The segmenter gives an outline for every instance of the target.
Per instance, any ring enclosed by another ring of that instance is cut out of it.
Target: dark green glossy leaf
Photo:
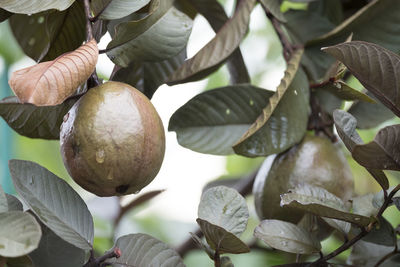
[[[387,220],[382,217],[383,218],[379,218],[379,222],[375,224],[371,231],[361,240],[368,242],[380,245],[389,246],[393,246],[395,245],[397,240],[396,238],[396,234],[392,226]],[[355,234],[357,234],[361,231],[356,231]]]
[[[249,247],[235,235],[227,231],[223,228],[217,225],[215,225],[205,220],[199,218],[196,220],[205,236],[208,243],[213,250],[218,250],[220,254],[226,253],[237,254],[250,252]]]
[[[31,14],[37,13],[46,10],[51,9],[64,10],[71,6],[75,0],[16,0],[2,0],[0,3],[0,7],[14,13]]]
[[[22,257],[12,258],[7,258],[7,267],[35,267],[32,261],[29,256],[20,256]]]
[[[164,243],[146,234],[132,234],[119,237],[115,244],[115,248],[119,248],[121,252],[121,257],[117,258],[113,258],[105,261],[114,267],[124,267],[122,266],[130,267],[134,266],[175,267],[184,267],[183,261],[177,252]]]
[[[229,18],[225,11],[223,6],[216,0],[190,0],[190,2],[193,6],[201,15],[205,17],[215,32],[217,33],[229,19]],[[230,79],[232,84],[243,83],[250,83],[250,79],[243,57],[239,47],[227,58],[227,65],[230,75]]]
[[[25,255],[37,248],[42,235],[39,223],[35,219],[33,216],[28,213],[20,211],[11,211],[7,212],[1,213],[0,220],[0,256],[9,257],[17,257]]]
[[[375,103],[369,103],[361,101],[355,102],[347,111],[356,118],[357,122],[357,129],[367,129],[374,128],[378,126],[382,123],[394,117],[394,114],[386,106],[381,103],[374,97],[373,97],[371,93],[367,91],[367,93],[365,93],[375,100]]]
[[[254,236],[260,239],[270,246],[276,249],[282,250],[287,252],[299,254],[309,254],[319,252],[321,249],[321,245],[312,235],[302,228],[299,227],[294,224],[288,222],[277,220],[263,220],[260,225],[255,228],[254,232]]]
[[[321,90],[325,90],[331,93],[339,98],[343,100],[349,101],[358,100],[365,101],[363,102],[375,103],[375,101],[365,94],[362,93],[352,88],[344,82],[342,81],[339,81],[335,82],[330,82],[323,86],[317,89]]]
[[[6,11],[8,10],[0,9],[0,22],[2,22],[6,20],[12,15],[13,15],[13,13]]]
[[[238,154],[250,157],[265,156],[281,152],[287,149],[300,141],[303,137],[306,131],[309,112],[309,92],[308,81],[304,71],[300,68],[296,73],[291,84],[286,84],[284,78],[280,86],[284,87],[288,87],[278,103],[274,103],[270,106],[266,107],[263,112],[243,137],[234,146],[234,151]]]
[[[0,115],[8,124],[12,128],[19,134],[32,138],[38,138],[59,140],[60,127],[62,123],[64,115],[65,115],[77,100],[77,98],[72,98],[68,99],[62,104],[55,106],[43,106],[39,107],[31,104],[23,104],[15,97],[9,97],[0,101]]]
[[[23,211],[23,206],[22,204],[17,197],[14,196],[6,193],[5,195],[6,195],[8,207],[8,211]]]
[[[234,189],[223,186],[219,186],[215,187],[212,187],[202,194],[201,200],[198,209],[198,216],[201,220],[205,220],[214,225],[221,227],[225,230],[237,236],[240,236],[246,228],[249,216],[249,212],[247,207],[246,200]]]
[[[145,94],[149,98],[151,98],[160,85],[164,84],[167,80],[168,76],[181,66],[186,58],[186,46],[179,54],[169,59],[163,61],[155,62],[133,62],[126,68],[119,68],[112,77],[111,80],[123,82],[131,85]]]
[[[314,90],[312,93],[313,97],[318,101],[318,103],[322,110],[331,115],[332,115],[335,109],[339,109],[341,108],[343,104],[343,100],[342,100],[333,94],[327,91],[321,90]]]
[[[259,1],[263,6],[263,7],[269,11],[273,16],[281,22],[286,22],[285,16],[282,13],[280,9],[281,3],[281,1],[277,0],[261,0]]]
[[[370,43],[358,41],[351,41],[322,49],[342,62],[343,62],[353,75],[382,103],[392,110],[394,114],[400,117],[400,95],[399,97],[400,85],[399,81],[400,79],[400,56],[380,46]]]
[[[38,248],[29,254],[32,259],[35,265],[35,266],[46,267],[82,267],[85,262],[85,251],[65,241],[43,224],[41,224],[42,233],[42,237],[39,244]]]
[[[198,80],[203,78],[206,76],[212,71],[219,67],[237,48],[247,32],[250,18],[250,14],[254,7],[257,0],[240,0],[239,5],[233,17],[227,21],[215,37],[194,56],[188,60],[177,70],[170,76],[168,84],[174,84]]]
[[[233,153],[232,146],[246,131],[256,119],[268,102],[268,98],[274,94],[272,92],[246,84],[223,87],[208,91],[197,95],[175,112],[171,117],[168,130],[176,132],[179,144],[198,152],[211,154],[224,155]]]
[[[339,135],[342,140],[349,151],[353,154],[354,150],[357,145],[362,145],[363,143],[362,139],[356,131],[357,121],[352,115],[344,111],[340,110],[334,110],[333,116],[336,128]],[[385,174],[380,170],[372,168],[366,168],[370,173],[382,187],[382,188],[386,189],[390,186],[387,178]]]
[[[393,202],[399,211],[400,211],[400,197],[397,197],[392,199],[393,201]]]
[[[18,160],[10,160],[9,165],[10,171],[16,191],[42,222],[64,240],[82,249],[90,250],[93,242],[94,230],[92,217],[85,203],[77,193],[64,181],[43,167],[33,162]]]
[[[369,143],[365,144],[360,144],[355,146],[352,154],[354,158],[358,163],[367,168],[376,169],[400,170],[400,125],[393,125],[384,128],[379,131],[375,137],[375,139]]]
[[[322,188],[305,184],[300,186],[299,186],[285,194],[281,195],[281,206],[285,206],[285,205],[307,211],[318,216],[341,220],[363,226],[370,224],[370,218],[360,215],[350,213],[341,199],[326,190]]]
[[[8,207],[8,203],[6,195],[1,186],[0,184],[0,213],[5,212],[6,212],[10,209]]]
[[[86,34],[85,29],[85,18],[83,6],[83,1],[76,1],[70,8],[64,11],[57,11],[51,10],[31,15],[31,16],[19,14],[14,15],[10,19],[10,24],[14,35],[25,54],[37,61],[47,61],[52,60],[65,53],[74,50],[80,46],[85,39]]]
[[[112,40],[107,47],[107,55],[112,61],[122,67],[128,67],[129,63],[133,61],[162,61],[178,54],[185,47],[192,28],[192,20],[183,13],[172,6],[172,0],[157,0],[151,7],[149,15],[142,19],[137,21],[133,21],[123,22],[117,25],[115,29],[115,34]]]
[[[325,47],[330,45],[334,45],[344,41],[353,32],[353,39],[375,43],[393,51],[399,51],[400,47],[400,28],[392,26],[400,24],[400,2],[396,0],[381,0],[377,1],[372,1],[342,23],[330,32],[306,44],[306,56],[312,60],[311,64],[307,65],[309,72],[313,73],[313,79],[318,80],[323,76],[333,61],[332,57],[323,54],[320,50],[321,47]]]
[[[347,264],[351,264],[353,266],[359,266],[372,267],[376,265],[380,259],[381,259],[386,255],[394,250],[394,247],[379,245],[361,240],[353,245],[351,253],[348,258],[346,262]],[[398,266],[398,263],[396,263],[390,259],[386,261],[380,266],[385,267],[391,267]]]
[[[90,4],[95,16],[98,16],[98,18],[104,20],[108,20],[119,19],[139,10],[150,2],[150,0],[134,0],[136,1],[128,0],[93,0]]]

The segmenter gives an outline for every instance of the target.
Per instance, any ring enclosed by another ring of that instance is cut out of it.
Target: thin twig
[[[360,233],[355,237],[353,239],[349,240],[337,249],[331,253],[320,259],[312,263],[310,266],[317,266],[322,263],[326,262],[332,258],[333,258],[349,248],[354,244],[364,237],[371,231],[373,227],[379,220],[372,221],[366,228],[362,228]],[[380,218],[392,200],[393,196],[400,190],[400,184],[399,184],[392,190],[377,213],[376,218]]]
[[[214,259],[214,263],[215,267],[221,267],[221,262],[220,255],[218,249],[215,250]]]
[[[119,258],[121,255],[121,250],[117,247],[112,250],[114,251],[110,251],[106,253],[98,258],[94,258],[93,251],[92,249],[91,251],[91,255],[89,261],[82,267],[95,267],[106,266],[104,265],[107,259],[115,258]]]
[[[394,250],[387,254],[378,261],[374,266],[374,267],[378,267],[387,260],[393,256],[399,253],[400,253],[398,250],[397,244],[396,243]]]
[[[90,5],[89,0],[82,0],[84,1],[84,5],[86,18],[86,40],[89,41],[93,39],[93,33],[92,24],[90,20],[91,15],[90,14]]]

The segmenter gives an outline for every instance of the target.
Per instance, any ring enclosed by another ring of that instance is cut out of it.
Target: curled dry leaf
[[[21,102],[34,104],[38,106],[45,106],[61,104],[65,99],[73,94],[79,86],[87,80],[94,71],[98,57],[98,49],[96,41],[93,39],[72,52],[64,54],[52,61],[43,62],[34,66],[19,70],[13,73],[9,82],[10,86]]]

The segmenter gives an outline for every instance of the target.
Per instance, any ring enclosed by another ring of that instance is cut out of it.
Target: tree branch
[[[378,267],[387,260],[393,256],[399,253],[398,248],[396,243],[394,250],[387,254],[378,261],[374,266],[374,267]]]
[[[89,0],[82,0],[84,1],[84,5],[86,18],[86,40],[89,41],[93,39],[93,33],[92,24],[90,20],[91,15],[90,14],[90,5]]]
[[[371,231],[373,227],[378,221],[379,220],[376,220],[372,222],[365,228],[364,226],[359,234],[352,239],[346,242],[336,250],[322,258],[321,258],[314,262],[309,265],[311,266],[319,266],[319,264],[326,262],[331,259],[338,255],[349,248],[354,244],[364,237]],[[383,213],[391,202],[393,197],[400,189],[400,184],[393,189],[385,200],[378,213],[375,217],[379,219],[382,215]]]
[[[118,258],[121,256],[121,252],[119,248],[115,247],[113,251],[107,252],[103,255],[98,258],[94,258],[93,250],[90,251],[91,255],[89,261],[82,267],[96,267],[107,266],[108,263],[104,262],[108,259],[114,258]]]

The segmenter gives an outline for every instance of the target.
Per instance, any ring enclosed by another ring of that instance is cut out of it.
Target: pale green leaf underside
[[[217,186],[209,189],[203,193],[198,209],[198,217],[220,227],[224,228],[225,230],[238,236],[246,229],[249,213],[245,199],[234,189],[223,186]]]
[[[223,228],[219,226],[213,224],[205,220],[199,218],[196,220],[205,236],[207,241],[211,248],[215,250],[218,249],[219,253],[230,253],[235,254],[246,253],[250,251],[249,247],[234,234],[227,231]]]
[[[71,6],[75,0],[0,0],[0,7],[8,11],[15,13],[28,14],[32,14],[40,12],[46,10],[51,9],[64,10]]]
[[[129,0],[95,0],[91,2],[91,6],[94,11],[96,15],[102,11],[99,17],[100,19],[109,20],[118,19],[126,16],[140,9],[146,5],[151,1],[149,0],[133,0],[135,1]]]
[[[158,9],[143,19],[138,21],[124,22],[116,26],[116,33],[112,40],[107,47],[107,54],[113,62],[123,67],[127,67],[131,61],[159,61],[167,59],[176,55],[186,46],[192,27],[192,20],[187,16],[175,8],[161,3]],[[163,9],[166,9],[163,14]]]
[[[260,239],[270,246],[276,249],[282,250],[287,252],[299,254],[309,254],[319,252],[321,248],[321,244],[316,240],[305,230],[299,227],[294,224],[288,222],[277,220],[264,220],[254,229],[254,236]]]
[[[20,211],[11,211],[0,214],[0,256],[9,257],[16,257],[25,255],[37,248],[42,234],[39,223],[35,219],[31,214]]]
[[[168,267],[183,267],[185,266],[181,258],[177,252],[164,243],[146,234],[131,234],[120,237],[116,242],[115,246],[121,250],[121,257],[108,260],[106,261],[114,267],[121,267],[125,266],[127,267],[138,266]]]
[[[243,134],[255,120],[268,102],[269,97],[274,93],[269,91],[246,84],[241,84],[214,89],[197,95],[175,112],[171,117],[168,130],[176,132],[178,141],[182,146],[198,152],[220,155],[233,154],[232,146]]]
[[[89,251],[93,242],[94,234],[93,219],[85,203],[81,198],[66,182],[38,164],[32,162],[19,160],[10,160],[9,166],[14,185],[18,193],[24,201],[45,225],[66,241],[78,247]]]

